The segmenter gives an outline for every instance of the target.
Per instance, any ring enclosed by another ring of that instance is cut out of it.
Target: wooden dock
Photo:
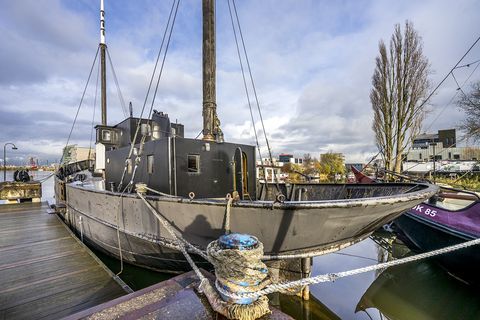
[[[84,245],[77,239],[56,214],[47,214],[48,207],[47,203],[23,203],[17,204],[0,205],[0,319],[58,319],[75,313],[122,296],[133,291],[116,276]]]

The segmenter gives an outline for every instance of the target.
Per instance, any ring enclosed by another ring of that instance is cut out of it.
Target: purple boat
[[[480,197],[476,193],[457,189],[442,187],[439,193],[427,202],[417,205],[395,220],[394,226],[400,237],[411,250],[425,252],[475,239],[480,237]],[[480,264],[480,246],[473,246],[439,256],[435,259],[452,274],[469,283],[479,282],[480,278],[478,271]]]

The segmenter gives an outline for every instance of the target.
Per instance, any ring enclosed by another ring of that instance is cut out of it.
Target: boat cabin
[[[224,198],[226,194],[237,191],[242,199],[256,199],[255,164],[255,147],[249,145],[185,138],[183,124],[170,122],[168,115],[162,112],[154,111],[151,120],[130,117],[114,126],[96,125],[96,142],[98,151],[98,145],[104,146],[105,153],[104,162],[106,189],[117,192],[126,165],[127,169],[122,185],[126,186],[135,172],[134,183],[146,183],[148,187],[167,194],[187,197],[192,191],[197,198],[214,197]],[[135,147],[132,157],[127,159],[137,126],[140,122],[140,130],[135,142]],[[145,142],[141,148],[141,139],[145,134]],[[135,171],[136,157],[139,153],[137,168]]]

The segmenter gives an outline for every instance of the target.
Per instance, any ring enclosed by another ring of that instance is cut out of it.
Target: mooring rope
[[[144,184],[136,184],[137,195],[172,236],[177,243],[180,250],[200,280],[199,291],[204,293],[214,310],[232,319],[253,320],[269,312],[267,295],[276,292],[287,292],[295,288],[299,288],[314,284],[333,281],[337,279],[412,262],[480,244],[480,238],[428,252],[404,258],[341,272],[324,274],[295,281],[279,283],[271,283],[266,266],[261,260],[263,256],[263,243],[259,242],[256,246],[247,250],[243,249],[224,249],[217,240],[210,243],[207,248],[207,253],[193,246],[174,230],[170,222],[164,217],[159,212],[144,196],[147,190],[152,190]],[[215,283],[216,292],[210,281],[204,276],[188,253],[187,248],[214,265],[216,278]],[[225,229],[230,230],[229,214],[233,198],[227,197]],[[291,255],[275,256],[293,258],[301,255]],[[251,302],[243,303],[241,299],[251,299]],[[222,300],[218,293],[224,298],[227,302]]]
[[[281,291],[297,287],[302,287],[308,285],[333,281],[340,278],[355,275],[386,268],[403,264],[443,254],[475,245],[480,244],[480,238],[455,245],[408,257],[374,265],[341,272],[324,274],[309,278],[305,278],[300,280],[282,283],[277,283],[266,286],[265,288],[256,292],[242,293],[235,293],[224,290],[216,280],[216,287],[219,292],[224,295],[234,299],[251,298],[257,298],[274,292]]]
[[[187,241],[173,229],[169,221],[165,219],[162,215],[160,215],[150,202],[149,203],[139,190],[140,189],[137,184],[137,194],[143,201],[147,206],[152,213],[172,236],[177,242],[180,251],[188,256],[187,260],[190,264],[191,259],[191,264],[195,265],[193,261],[190,257],[186,251],[185,247],[187,247],[200,256],[208,261],[207,255],[201,250],[191,244]],[[195,266],[195,269],[192,265],[192,269],[196,270],[197,267]]]
[[[146,186],[145,185],[145,189],[159,195],[172,198],[182,198],[179,196],[173,195],[161,192],[154,189],[150,188]]]
[[[233,197],[229,194],[227,194],[226,199],[227,200],[225,216],[225,224],[224,228],[225,230],[225,234],[230,234],[231,232],[230,224],[231,208],[233,200]]]

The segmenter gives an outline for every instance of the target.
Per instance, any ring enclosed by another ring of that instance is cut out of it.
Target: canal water
[[[415,262],[374,272],[370,272],[341,279],[331,282],[311,286],[311,301],[303,302],[300,298],[283,295],[275,295],[269,298],[279,308],[296,319],[308,320],[321,319],[362,319],[366,320],[379,319],[480,319],[480,295],[479,288],[468,285],[450,275],[431,260]],[[411,254],[407,248],[390,233],[382,231],[357,244],[335,253],[313,258],[312,276],[333,272],[344,271],[379,263]],[[120,276],[132,289],[137,290],[170,278],[171,275],[158,273],[126,264]],[[53,178],[45,180],[42,186],[44,201],[54,202]],[[121,269],[118,261],[102,254],[97,254],[114,273]],[[35,171],[30,173],[38,180],[46,178],[52,173]],[[11,178],[11,172],[7,172],[7,180]],[[4,180],[2,171],[0,180]]]

